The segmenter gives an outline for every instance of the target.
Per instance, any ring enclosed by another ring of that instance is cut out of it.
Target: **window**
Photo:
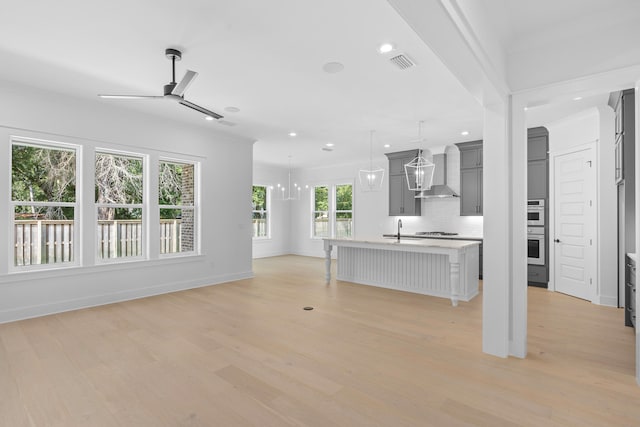
[[[335,198],[336,202],[335,217],[335,232],[334,234],[336,238],[349,238],[353,236],[352,230],[353,228],[353,194],[352,190],[353,186],[351,184],[335,185]]]
[[[252,217],[253,231],[253,238],[269,238],[270,235],[268,209],[269,199],[268,187],[264,186],[253,186],[252,197],[253,219]]]
[[[143,235],[143,158],[128,154],[107,152],[95,152],[95,195],[97,222],[97,258],[103,260],[124,258],[141,257],[143,253],[144,242]]]
[[[170,161],[159,161],[159,184],[160,240],[160,254],[167,254],[194,252],[196,248],[196,209],[195,164]]]
[[[327,186],[315,186],[313,193],[313,216],[312,237],[317,238],[322,238],[329,237],[330,231],[329,223],[328,194],[329,194]]]
[[[70,264],[75,262],[78,238],[75,225],[75,216],[78,209],[77,201],[76,186],[78,148],[67,144],[48,143],[22,140],[12,140],[11,179],[11,202],[14,213],[13,238],[13,267],[21,267],[49,264]]]

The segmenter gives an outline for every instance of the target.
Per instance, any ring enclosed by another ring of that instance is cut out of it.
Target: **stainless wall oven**
[[[533,200],[528,200],[527,213],[527,226],[545,226],[545,203],[544,199],[535,199]]]
[[[528,264],[539,265],[545,265],[545,236],[544,227],[527,227],[528,253]]]

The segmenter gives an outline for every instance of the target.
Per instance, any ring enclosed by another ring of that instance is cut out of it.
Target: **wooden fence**
[[[15,223],[15,229],[14,238],[15,242],[14,251],[14,262],[16,266],[70,262],[73,261],[74,247],[74,220],[62,221],[17,220]]]
[[[74,258],[74,220],[16,220],[14,226],[14,264],[18,266],[72,262]],[[102,259],[142,256],[144,243],[142,224],[140,220],[100,220],[97,226],[97,256]],[[181,220],[177,219],[160,220],[160,254],[181,252]]]
[[[336,238],[346,238],[353,237],[353,233],[352,229],[353,225],[353,220],[350,218],[337,218],[335,226],[336,228]],[[321,237],[330,237],[329,223],[329,219],[324,217],[314,219],[313,230],[314,236]]]

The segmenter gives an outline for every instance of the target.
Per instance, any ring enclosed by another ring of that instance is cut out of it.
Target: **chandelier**
[[[370,133],[370,156],[368,168],[359,170],[359,177],[360,187],[362,191],[379,191],[382,187],[384,175],[384,169],[373,165],[373,136],[374,132],[373,129]]]
[[[291,178],[292,173],[291,160],[291,155],[289,155],[288,180],[287,186],[277,184],[277,199],[285,201],[294,200],[299,200],[300,198],[301,187],[296,183],[291,183],[292,179]]]
[[[422,192],[431,188],[435,166],[434,164],[423,156],[423,146],[418,150],[418,155],[409,163],[405,165],[405,174],[409,190]],[[421,135],[422,127],[423,122],[419,122],[419,127],[418,132],[420,143],[425,142]],[[422,193],[415,197],[420,197]]]

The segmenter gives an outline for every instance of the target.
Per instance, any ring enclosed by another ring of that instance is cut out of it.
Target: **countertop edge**
[[[405,234],[401,234],[401,238],[414,239],[431,239],[454,240],[460,240],[479,241],[483,241],[483,237],[454,236],[433,236],[419,235]],[[397,234],[383,234],[383,238],[393,238],[397,237]]]

